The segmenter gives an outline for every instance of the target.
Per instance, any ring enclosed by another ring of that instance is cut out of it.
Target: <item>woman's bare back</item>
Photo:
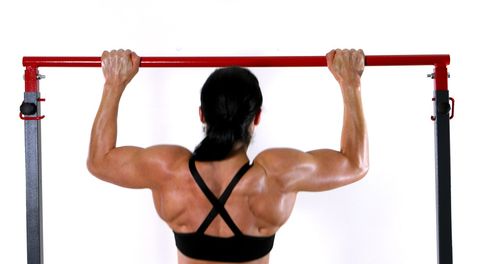
[[[266,237],[274,235],[279,228],[284,224],[290,215],[295,201],[296,193],[284,194],[272,187],[272,182],[267,177],[265,170],[258,164],[253,164],[233,190],[224,207],[239,229],[246,235],[260,237]],[[177,233],[194,233],[205,219],[213,207],[194,180],[189,170],[188,165],[189,156],[187,154],[185,159],[181,159],[178,167],[171,171],[170,175],[166,176],[166,184],[157,190],[153,190],[153,196],[156,208],[161,218]],[[229,159],[217,162],[196,162],[196,167],[204,181],[216,197],[220,196],[241,166],[248,161],[246,154],[242,152]],[[217,237],[230,237],[234,234],[219,214],[208,227],[205,234]],[[179,252],[179,263],[204,263],[206,262],[190,259]],[[268,263],[268,256],[248,263]]]

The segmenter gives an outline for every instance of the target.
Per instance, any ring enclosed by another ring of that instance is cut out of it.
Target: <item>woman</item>
[[[366,175],[368,168],[368,141],[361,101],[360,78],[364,68],[364,56],[361,50],[333,50],[326,55],[328,67],[340,85],[344,101],[344,117],[340,151],[323,149],[306,152],[293,149],[268,149],[257,155],[251,166],[246,152],[254,129],[260,120],[262,97],[257,79],[249,70],[236,67],[218,69],[208,78],[201,91],[200,119],[206,129],[206,136],[193,153],[184,147],[172,145],[153,146],[145,149],[137,147],[116,147],[117,119],[119,101],[125,88],[139,70],[140,57],[130,51],[121,50],[102,53],[102,65],[105,81],[102,99],[93,127],[88,158],[88,170],[100,179],[128,188],[148,188],[152,190],[155,206],[159,215],[174,231],[180,264],[229,263],[233,262],[259,264],[269,263],[269,253],[273,245],[274,235],[290,216],[298,191],[321,191],[330,190],[357,181]]]

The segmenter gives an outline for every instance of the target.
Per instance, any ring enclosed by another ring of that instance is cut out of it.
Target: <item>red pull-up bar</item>
[[[244,67],[322,67],[327,65],[325,56],[255,56],[251,57],[142,57],[140,67],[224,67],[237,65]],[[377,55],[365,56],[365,66],[419,66],[430,65],[435,67],[433,77],[435,80],[435,90],[447,90],[447,82],[448,74],[446,66],[450,63],[450,55],[440,54],[442,55]],[[101,67],[101,57],[23,57],[23,64],[26,68],[25,76],[26,86],[26,91],[38,91],[38,67]]]
[[[264,57],[259,57],[142,57],[140,67],[222,67],[238,65],[244,67],[313,67],[326,66],[326,61],[325,56],[270,56]],[[374,55],[365,57],[365,66],[397,66],[424,65],[445,66],[450,64],[450,55]],[[23,66],[30,67],[101,67],[101,57],[23,57]]]

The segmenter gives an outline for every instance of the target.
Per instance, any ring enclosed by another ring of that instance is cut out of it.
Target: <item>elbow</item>
[[[365,177],[368,173],[369,169],[369,163],[367,162],[365,162],[359,166],[358,167],[358,175],[359,179],[361,179]]]
[[[87,170],[94,176],[98,178],[101,178],[99,177],[101,170],[100,162],[96,159],[92,157],[89,156],[87,159]]]
[[[367,154],[366,157],[359,163],[358,164],[358,174],[359,179],[361,179],[365,177],[368,173],[369,169],[369,160]]]
[[[362,179],[368,174],[369,168],[369,164],[368,160],[365,161],[358,162],[352,165],[353,170],[352,168],[353,173],[352,174],[354,179],[353,183]]]
[[[87,163],[86,161],[87,169],[92,175],[95,175],[97,170],[97,166],[95,161],[89,157],[88,159],[87,157]]]

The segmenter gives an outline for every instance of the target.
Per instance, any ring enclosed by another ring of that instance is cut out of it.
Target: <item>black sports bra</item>
[[[196,259],[223,262],[245,262],[255,260],[265,256],[271,251],[274,241],[274,235],[267,237],[258,237],[245,235],[239,229],[229,215],[224,206],[235,186],[251,166],[247,163],[241,168],[233,178],[223,193],[220,198],[216,198],[202,179],[195,166],[195,162],[192,157],[189,161],[189,168],[194,179],[207,198],[212,203],[213,207],[209,214],[195,233],[178,233],[174,231],[175,240],[178,250],[188,257]],[[215,218],[219,214],[235,235],[231,237],[217,237],[204,234],[208,227]]]

